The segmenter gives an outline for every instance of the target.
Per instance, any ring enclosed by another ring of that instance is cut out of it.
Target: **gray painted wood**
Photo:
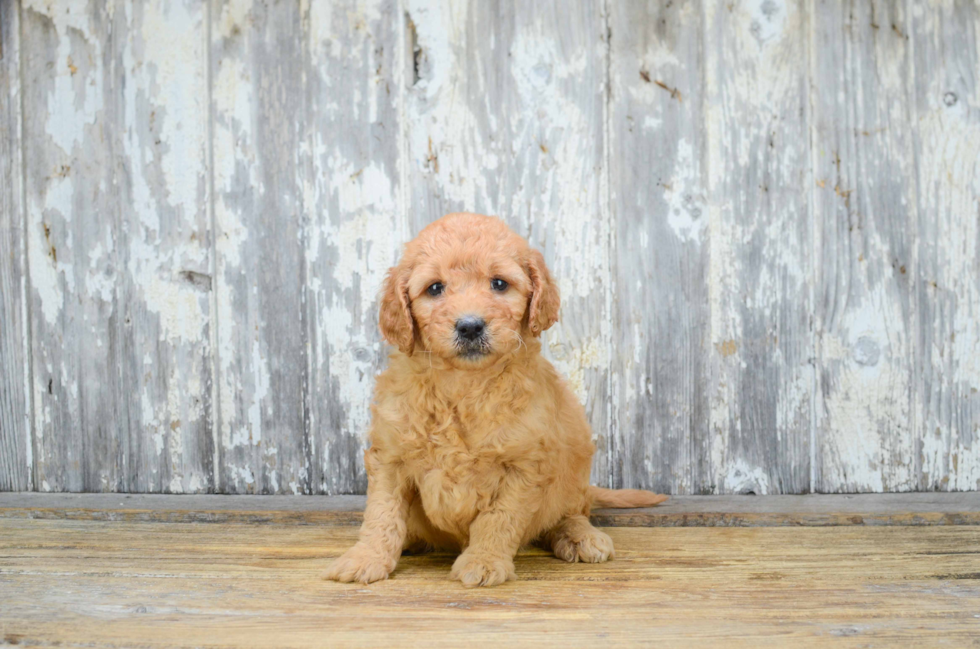
[[[710,345],[706,350],[710,371],[710,463],[713,480],[701,489],[724,493],[800,493],[810,489],[810,446],[813,385],[810,281],[812,276],[808,190],[811,185],[808,108],[807,49],[804,37],[809,20],[805,2],[705,3],[704,129],[707,143],[709,255]]]
[[[980,53],[977,40],[980,35],[980,5],[971,1],[935,3],[913,2],[910,36],[914,53],[911,81],[913,92],[911,108],[915,126],[912,131],[916,175],[917,215],[913,227],[917,237],[917,266],[914,291],[917,318],[914,356],[916,381],[914,389],[917,489],[980,490],[980,287]]]
[[[38,489],[47,490],[103,491],[120,487],[124,477],[117,445],[128,441],[128,421],[118,420],[113,397],[119,384],[108,355],[109,332],[119,330],[114,316],[114,274],[103,284],[106,293],[85,291],[79,284],[79,275],[94,282],[103,277],[98,267],[89,279],[89,254],[99,259],[113,253],[103,242],[113,239],[111,230],[113,206],[105,187],[112,186],[112,169],[105,147],[96,145],[95,135],[106,132],[104,102],[107,55],[104,51],[105,15],[90,16],[82,11],[69,16],[65,7],[40,8],[25,4],[22,9],[24,105],[32,108],[24,114],[23,133],[32,146],[25,148],[25,182],[31,294],[30,304],[34,374],[34,424]],[[119,355],[114,343],[114,359]]]
[[[0,491],[24,490],[32,488],[33,453],[31,445],[29,349],[26,301],[27,274],[24,238],[23,188],[22,177],[19,10],[15,3],[0,3]]]
[[[408,185],[405,212],[412,233],[447,212],[473,211],[501,216],[543,252],[552,272],[558,277],[562,301],[561,321],[544,335],[548,354],[586,405],[598,448],[592,478],[602,484],[609,482],[608,442],[612,413],[609,392],[611,345],[611,264],[604,121],[606,97],[607,51],[605,21],[600,2],[487,3],[474,1],[459,3],[406,2],[406,27],[413,60],[408,61],[406,109]]]
[[[23,55],[26,139],[27,234],[31,283],[37,483],[42,490],[125,491],[205,491],[212,488],[209,397],[209,260],[206,211],[206,79],[203,9],[195,3],[143,4],[122,2],[83,7],[74,3],[24,4],[22,29],[30,49]]]
[[[545,335],[546,350],[588,408],[598,445],[593,482],[681,493],[934,490],[980,489],[980,107],[977,103],[979,8],[970,0],[697,2],[563,2],[513,3],[334,0],[323,2],[3,2],[0,87],[0,489],[260,493],[349,493],[366,488],[361,457],[374,378],[386,354],[377,329],[377,291],[385,271],[414,232],[450,210],[497,213],[543,250],[563,293],[562,321]]]
[[[305,206],[308,231],[306,240],[308,336],[310,353],[309,402],[311,453],[311,487],[317,493],[364,493],[367,484],[363,461],[375,377],[388,353],[377,328],[378,295],[386,270],[395,263],[399,246],[408,238],[399,202],[400,192],[399,152],[402,135],[399,104],[405,61],[403,52],[402,17],[396,2],[361,3],[349,1],[310,4],[307,67],[309,117],[304,169],[313,202]]]
[[[916,215],[916,184],[912,135],[916,125],[911,114],[912,48],[908,35],[913,20],[899,3],[830,2],[816,4],[812,51],[820,54],[813,62],[814,179],[814,212],[816,273],[814,314],[818,346],[817,438],[815,488],[820,491],[898,491],[915,489],[915,414],[912,407],[915,308],[913,279],[917,274],[913,240]]]
[[[702,76],[704,51],[701,8],[698,2],[650,2],[611,3],[610,8],[611,51],[610,56],[609,163],[614,239],[613,342],[612,395],[619,409],[610,457],[622,459],[612,464],[613,485],[633,485],[679,495],[711,490],[708,420],[709,405],[707,359],[710,338],[709,321],[707,177],[703,162],[704,151]]]
[[[304,301],[306,286],[304,207],[306,180],[300,154],[306,142],[307,115],[304,17],[297,3],[212,2],[211,7],[211,103],[214,193],[216,370],[218,489],[230,493],[302,493],[310,491],[310,449],[307,420],[308,352]]]

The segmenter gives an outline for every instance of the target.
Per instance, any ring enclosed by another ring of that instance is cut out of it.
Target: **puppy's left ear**
[[[385,279],[380,298],[381,302],[380,306],[379,321],[381,333],[388,342],[396,346],[405,354],[411,356],[414,349],[415,334],[413,317],[411,313],[408,292],[408,286],[409,269],[403,263],[389,269]]]
[[[543,331],[551,327],[558,319],[560,304],[560,297],[558,288],[554,283],[542,255],[539,251],[533,249],[529,251],[527,262],[527,270],[532,283],[530,302],[528,310],[528,327],[533,335],[538,336]]]

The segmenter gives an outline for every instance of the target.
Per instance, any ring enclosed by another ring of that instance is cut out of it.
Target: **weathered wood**
[[[541,250],[558,281],[562,297],[561,320],[544,335],[547,353],[586,406],[598,446],[592,479],[601,485],[609,482],[608,442],[612,413],[608,388],[611,352],[611,273],[604,134],[606,91],[607,35],[601,2],[438,3],[406,1],[407,45],[414,56],[405,63],[410,74],[406,99],[407,161],[405,217],[412,233],[449,211],[471,211],[499,215]]]
[[[900,491],[916,488],[915,413],[912,408],[913,360],[916,352],[913,278],[918,277],[913,239],[916,204],[916,184],[909,85],[912,65],[909,32],[914,21],[902,3],[830,2],[815,4],[812,50],[820,55],[812,61],[814,144],[814,212],[816,276],[814,306],[818,378],[814,487],[819,491]]]
[[[626,510],[602,509],[593,511],[592,520],[597,525],[623,527],[738,527],[884,525],[980,525],[980,493],[931,493],[893,494],[778,496],[677,496],[654,508]],[[361,496],[248,496],[93,494],[25,494],[0,494],[0,518],[15,518],[187,523],[193,522],[218,523],[325,525],[357,525],[361,524],[365,498]]]
[[[704,28],[705,68],[703,81],[710,254],[710,346],[705,350],[710,368],[710,456],[706,459],[714,480],[697,488],[712,493],[800,493],[810,490],[811,406],[813,387],[810,280],[812,275],[808,195],[810,162],[806,33],[809,21],[803,1],[744,3],[705,3]]]
[[[27,265],[24,231],[21,131],[20,45],[19,40],[19,6],[12,2],[0,3],[0,491],[25,490],[33,487],[33,463],[30,412],[30,353],[26,303]]]
[[[980,50],[980,5],[974,2],[913,3],[910,35],[914,53],[912,72],[914,127],[911,132],[915,150],[917,217],[915,223],[917,263],[914,292],[917,320],[915,327],[914,356],[916,379],[914,398],[916,488],[922,489],[980,490],[980,315]]]
[[[112,169],[92,132],[105,133],[104,84],[106,75],[103,36],[107,30],[101,14],[93,17],[80,9],[69,15],[67,6],[38,7],[25,2],[22,10],[24,105],[32,107],[23,117],[24,140],[31,142],[24,155],[29,263],[36,448],[36,485],[39,490],[100,490],[118,485],[123,478],[114,442],[126,425],[116,419],[111,394],[117,383],[108,357],[109,329],[119,329],[108,322],[113,310],[113,275],[104,283],[107,295],[82,290],[76,269],[89,280],[88,255],[96,256],[96,264],[116,248],[111,230],[111,197],[99,189],[112,185]],[[91,276],[93,282],[103,276],[108,265],[104,260]],[[111,250],[104,244],[108,239],[114,242]]]
[[[398,249],[409,237],[400,200],[399,150],[402,137],[398,98],[403,90],[402,18],[395,0],[370,3],[347,0],[310,4],[308,67],[307,181],[312,199],[305,209],[309,228],[306,242],[308,333],[311,365],[308,402],[311,451],[311,490],[317,493],[364,493],[367,485],[363,462],[375,375],[384,365],[387,349],[378,331],[377,296],[385,273],[395,261]]]
[[[209,262],[206,209],[206,79],[203,9],[196,3],[150,4],[25,3],[23,10],[23,71],[25,103],[24,134],[31,145],[25,149],[33,350],[37,485],[42,490],[126,491],[196,491],[211,488],[209,381]]]
[[[695,2],[518,2],[351,0],[312,3],[23,0],[0,5],[0,489],[262,493],[350,493],[366,488],[361,457],[373,381],[386,352],[377,331],[376,289],[403,242],[445,212],[462,209],[499,214],[544,251],[563,292],[562,322],[545,335],[546,350],[588,408],[598,445],[593,482],[681,493],[947,490],[980,489],[980,107],[977,103],[980,9],[970,0]]]
[[[489,590],[467,589],[447,578],[454,556],[446,554],[404,557],[390,579],[370,586],[337,584],[318,579],[326,565],[356,540],[356,528],[145,524],[7,520],[0,520],[0,623],[6,643],[35,646],[82,644],[93,647],[280,646],[540,646],[544,644],[622,646],[648,645],[652,637],[665,646],[851,646],[970,645],[976,638],[980,597],[979,528],[608,529],[617,547],[616,559],[606,564],[567,564],[538,549],[522,552],[515,561],[519,579]]]
[[[612,391],[615,424],[611,450],[613,483],[681,495],[712,490],[713,478],[709,466],[707,362],[709,350],[708,256],[706,175],[703,168],[704,140],[701,74],[704,48],[700,4],[693,2],[651,2],[610,3],[610,42],[609,177],[615,247],[614,252]]]
[[[304,17],[297,3],[267,4],[263,2],[215,3],[210,3],[211,97],[214,196],[216,370],[218,489],[228,493],[297,493],[310,491],[310,445],[307,427],[308,356],[305,299],[305,190],[312,186],[299,155],[306,142],[307,103]]]

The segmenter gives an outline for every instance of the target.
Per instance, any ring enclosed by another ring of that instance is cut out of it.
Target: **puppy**
[[[537,540],[564,561],[603,562],[615,555],[611,537],[589,524],[591,505],[619,507],[653,506],[667,497],[643,491],[602,489],[588,486],[594,448],[584,409],[551,364],[540,355],[539,335],[558,321],[560,296],[541,255],[497,218],[467,213],[450,214],[428,226],[406,246],[401,262],[389,271],[381,295],[380,328],[387,341],[397,347],[376,383],[369,448],[364,454],[368,481],[367,505],[357,544],[334,562],[324,577],[343,582],[374,582],[388,577],[403,552],[440,548],[460,551],[450,575],[467,586],[492,586],[516,578],[513,558],[521,546]]]

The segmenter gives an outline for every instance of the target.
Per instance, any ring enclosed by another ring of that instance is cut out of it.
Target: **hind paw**
[[[549,536],[552,551],[556,557],[569,562],[601,563],[615,557],[613,541],[606,533],[592,526],[584,516],[574,516],[564,520],[552,530]]]

